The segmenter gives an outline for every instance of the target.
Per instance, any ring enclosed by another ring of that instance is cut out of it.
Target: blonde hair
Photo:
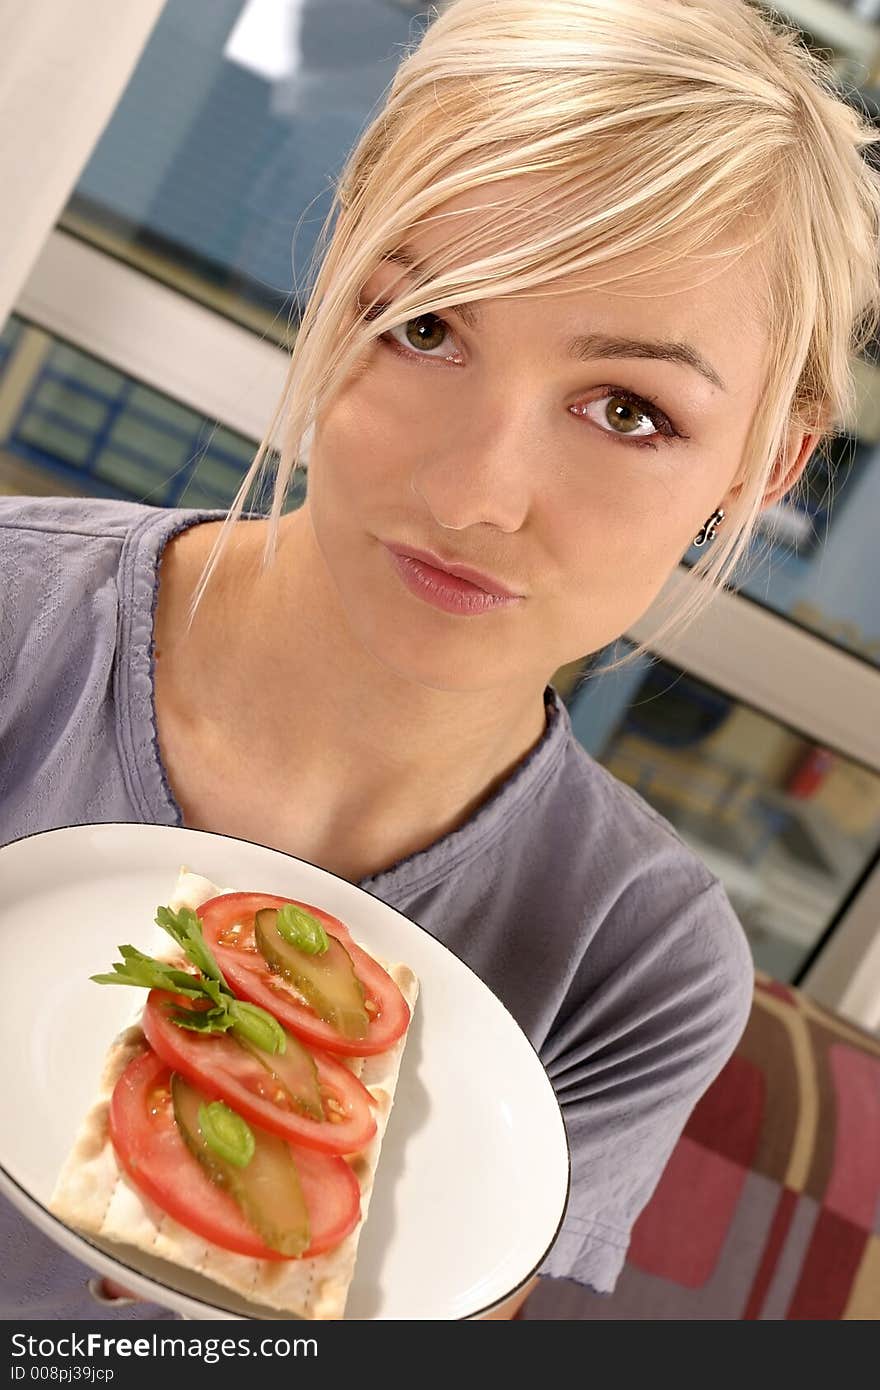
[[[855,404],[851,357],[869,344],[880,322],[880,183],[861,153],[880,136],[835,90],[834,78],[792,29],[742,0],[451,0],[399,65],[384,102],[346,161],[314,254],[319,270],[299,325],[282,399],[224,523],[195,597],[198,603],[233,526],[262,476],[279,426],[281,431],[265,560],[272,558],[288,483],[316,421],[380,333],[404,321],[457,302],[552,289],[559,278],[589,273],[594,285],[623,279],[614,261],[637,250],[668,267],[671,253],[717,259],[712,242],[746,223],[755,233],[738,248],[764,241],[765,304],[770,345],[762,394],[749,431],[740,473],[742,489],[715,542],[699,557],[686,603],[614,668],[632,661],[661,636],[692,621],[730,578],[753,537],[762,502],[791,428],[809,429],[826,438],[850,418]],[[464,238],[452,224],[431,276],[413,266],[414,286],[370,322],[364,319],[360,290],[379,263],[453,195],[526,173],[536,177],[528,196],[489,205],[476,233]]]

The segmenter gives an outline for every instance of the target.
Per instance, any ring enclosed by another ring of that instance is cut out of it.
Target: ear
[[[797,483],[804,471],[814,451],[824,436],[824,430],[815,430],[811,432],[797,432],[791,435],[787,445],[780,455],[772,472],[759,509],[763,510],[773,505],[788,493]],[[731,490],[731,494],[737,497],[742,490],[744,484],[738,483]]]
[[[791,438],[788,446],[779,459],[773,471],[761,504],[761,511],[773,505],[784,496],[795,486],[802,475],[815,449],[823,437],[822,431],[814,431],[806,433],[798,433]]]

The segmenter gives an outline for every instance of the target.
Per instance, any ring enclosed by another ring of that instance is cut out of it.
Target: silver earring
[[[701,530],[694,539],[693,544],[697,547],[701,547],[715,539],[717,527],[724,518],[725,514],[724,510],[719,508],[704,524]]]

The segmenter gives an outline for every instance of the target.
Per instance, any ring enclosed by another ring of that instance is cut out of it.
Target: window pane
[[[800,737],[796,731],[740,703],[665,662],[644,658],[619,672],[602,674],[603,666],[633,649],[623,642],[600,656],[585,678],[565,692],[574,730],[588,751],[620,780],[632,786],[675,827],[723,883],[749,937],[757,965],[778,979],[793,981],[858,879],[880,850],[880,775]]]
[[[113,117],[82,174],[60,223],[224,312],[282,341],[291,300],[294,233],[297,282],[303,285],[319,229],[330,207],[333,180],[390,81],[405,47],[426,29],[428,8],[406,0],[168,0]]]
[[[13,317],[0,337],[0,491],[35,495],[72,494],[125,498],[154,504],[225,508],[231,503],[258,445],[102,363]],[[288,500],[288,508],[298,506],[305,493],[305,473],[298,469]]]

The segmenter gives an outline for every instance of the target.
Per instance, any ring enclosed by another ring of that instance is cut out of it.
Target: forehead
[[[481,324],[526,315],[530,326],[548,331],[614,333],[687,342],[717,367],[718,373],[735,391],[761,375],[768,342],[764,320],[767,290],[767,252],[759,245],[742,249],[748,232],[735,226],[691,256],[677,251],[674,232],[663,244],[615,255],[588,270],[539,281],[525,291],[485,298],[472,302]],[[404,249],[433,272],[441,253],[446,271],[522,245],[522,232],[507,230],[503,211],[521,210],[528,213],[528,226],[540,242],[542,230],[559,227],[559,209],[542,209],[543,180],[534,176],[517,176],[470,189],[445,201],[413,225]],[[463,240],[468,248],[460,256],[450,249]]]

